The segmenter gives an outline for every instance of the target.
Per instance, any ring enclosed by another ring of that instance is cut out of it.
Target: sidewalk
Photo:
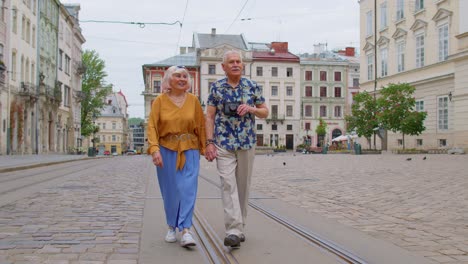
[[[23,169],[44,166],[49,164],[53,164],[67,162],[75,160],[80,160],[89,159],[88,155],[80,155],[58,154],[40,154],[38,155],[10,155],[0,156],[0,173],[12,171],[19,169]]]

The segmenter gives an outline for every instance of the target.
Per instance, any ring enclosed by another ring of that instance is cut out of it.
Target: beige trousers
[[[224,211],[224,219],[226,231],[226,235],[233,234],[238,236],[243,233],[243,229],[246,221],[250,185],[255,155],[255,147],[248,150],[228,151],[216,145],[218,151],[217,162],[217,168],[221,181],[222,200]]]

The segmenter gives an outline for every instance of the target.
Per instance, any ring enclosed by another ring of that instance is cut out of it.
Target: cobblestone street
[[[468,155],[426,155],[427,159],[423,160],[424,155],[394,155],[390,154],[374,155],[309,155],[288,153],[273,156],[269,155],[257,155],[252,184],[254,190],[270,194],[280,199],[357,229],[421,255],[426,256],[440,263],[468,263],[468,175],[466,171],[468,160]]]

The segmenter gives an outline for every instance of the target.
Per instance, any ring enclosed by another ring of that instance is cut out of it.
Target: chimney
[[[355,55],[355,48],[353,47],[346,47],[345,50],[345,55],[347,56],[354,57]]]
[[[287,53],[288,51],[288,42],[273,42],[271,43],[271,47],[273,50],[274,48],[276,52],[283,53]]]
[[[211,35],[214,36],[216,35],[216,28],[212,28],[211,31]]]

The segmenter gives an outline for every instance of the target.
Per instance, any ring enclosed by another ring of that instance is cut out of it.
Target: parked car
[[[126,153],[126,155],[136,155],[137,154],[135,150],[127,150]]]
[[[105,150],[103,154],[107,156],[111,155],[110,154],[110,151],[106,150]]]

